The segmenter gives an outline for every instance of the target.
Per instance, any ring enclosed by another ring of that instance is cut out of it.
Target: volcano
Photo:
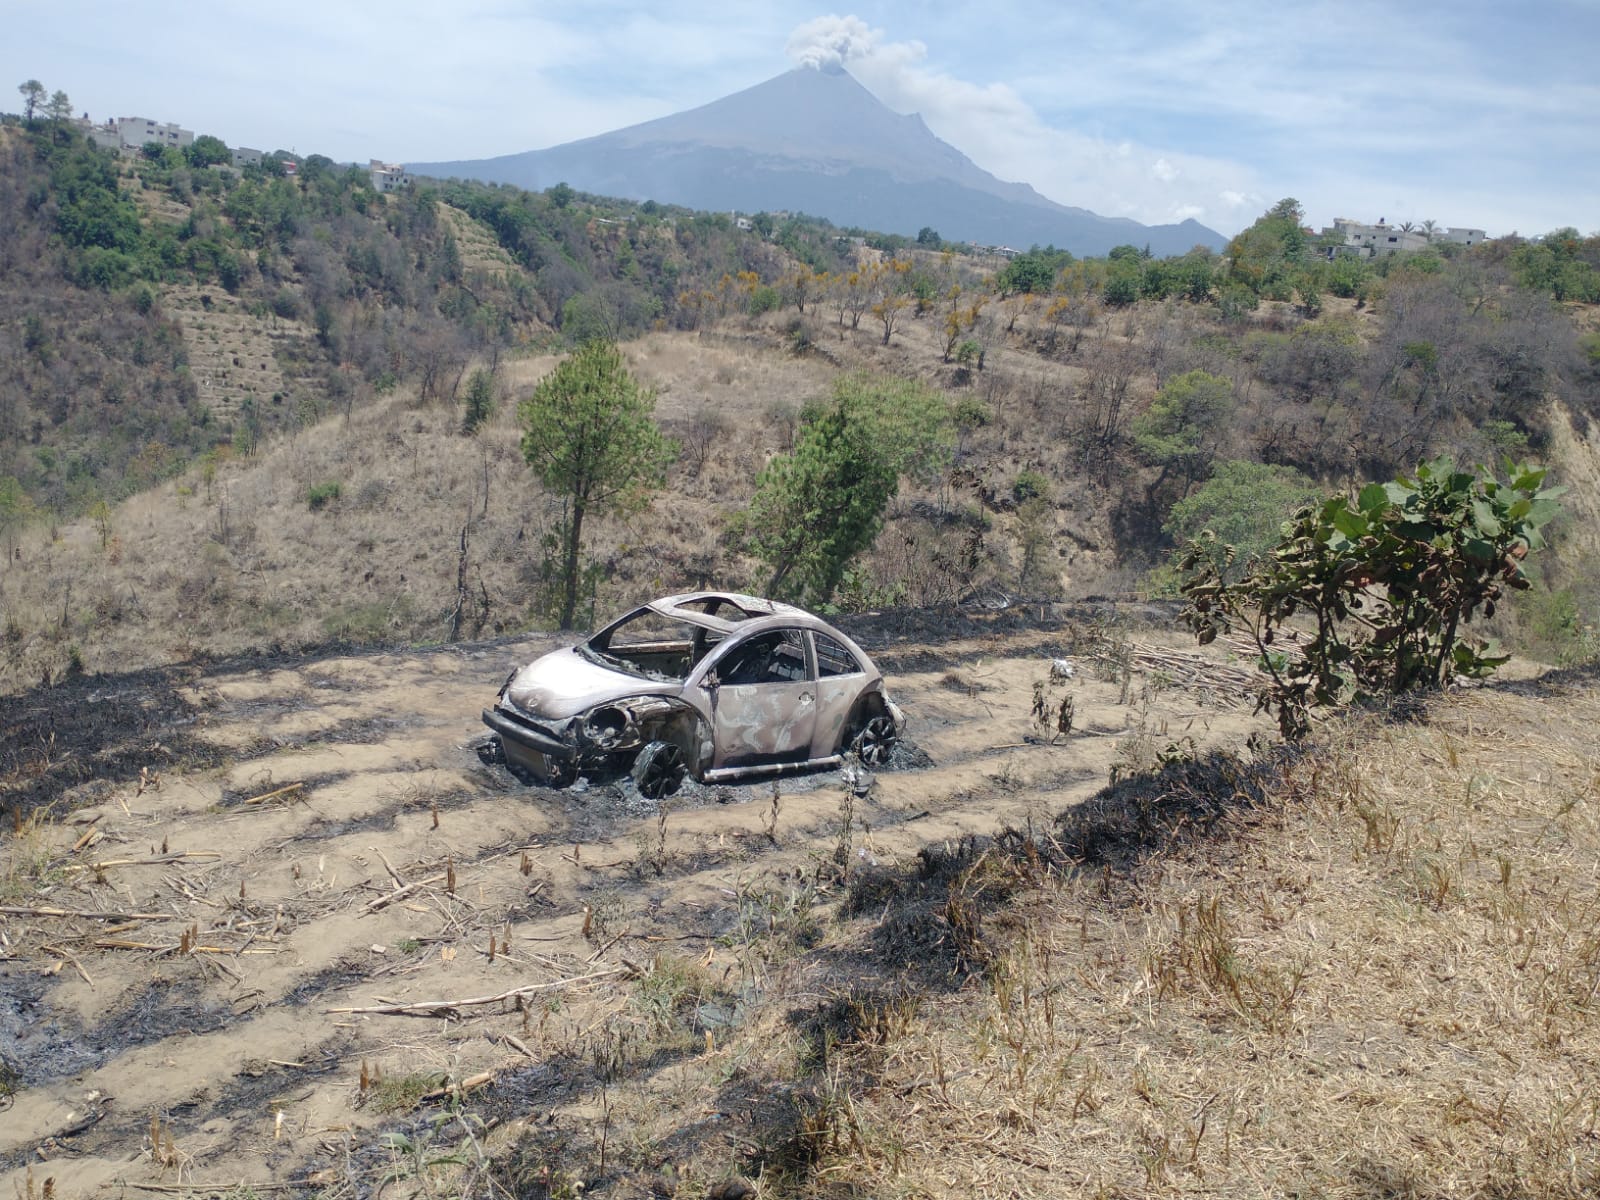
[[[1055,203],[1026,184],[1001,181],[932,133],[919,116],[894,113],[841,67],[800,67],[748,89],[691,110],[551,148],[485,159],[406,164],[412,175],[503,183],[539,191],[563,182],[582,191],[640,201],[649,199],[709,211],[789,211],[824,217],[838,225],[910,236],[929,226],[948,240],[1019,247],[1050,244],[1082,256],[1103,254],[1120,244],[1147,245],[1156,256],[1183,253],[1200,244],[1220,251],[1226,239],[1192,219],[1176,224],[1150,226]]]

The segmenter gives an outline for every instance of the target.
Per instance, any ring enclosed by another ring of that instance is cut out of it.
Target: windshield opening
[[[580,649],[593,661],[649,679],[665,682],[682,682],[693,668],[722,638],[722,634],[690,623],[662,616],[649,609],[641,609],[600,632]]]

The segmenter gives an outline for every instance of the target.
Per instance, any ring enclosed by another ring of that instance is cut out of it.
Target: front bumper
[[[497,707],[482,711],[482,722],[502,738],[502,742],[565,763],[576,763],[579,756],[575,747],[546,730],[535,727]]]

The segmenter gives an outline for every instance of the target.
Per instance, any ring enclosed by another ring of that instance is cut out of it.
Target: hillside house
[[[140,117],[120,117],[115,120],[114,124],[124,150],[135,151],[150,143],[181,149],[193,143],[196,134],[173,123],[163,123]]]
[[[140,117],[120,117],[98,125],[85,116],[74,121],[90,144],[122,153],[136,153],[149,143],[181,149],[193,143],[196,134],[173,123],[163,123]]]
[[[238,147],[231,150],[232,160],[232,165],[237,168],[260,165],[265,153],[256,149],[244,147]]]
[[[412,187],[413,178],[405,172],[403,165],[388,163],[373,159],[368,161],[372,186],[378,193],[385,194]]]
[[[1381,219],[1377,224],[1365,224],[1338,217],[1331,228],[1324,228],[1319,236],[1330,244],[1325,245],[1324,252],[1329,259],[1342,256],[1369,258],[1379,257],[1402,251],[1417,251],[1434,244],[1447,243],[1468,246],[1479,244],[1488,239],[1484,230],[1458,227],[1434,228],[1431,232],[1419,227],[1403,229],[1399,226],[1391,226]],[[1342,242],[1334,242],[1334,238],[1343,238]]]

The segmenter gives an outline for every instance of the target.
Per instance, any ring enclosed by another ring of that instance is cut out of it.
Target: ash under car
[[[808,612],[786,604],[733,593],[698,592],[665,597],[628,613],[583,643],[544,655],[508,678],[483,720],[498,737],[507,765],[553,786],[565,786],[579,776],[630,773],[641,794],[653,799],[672,794],[687,777],[706,782],[834,764],[852,752],[867,766],[884,763],[900,736],[904,716],[886,695],[881,674],[851,639]]]

